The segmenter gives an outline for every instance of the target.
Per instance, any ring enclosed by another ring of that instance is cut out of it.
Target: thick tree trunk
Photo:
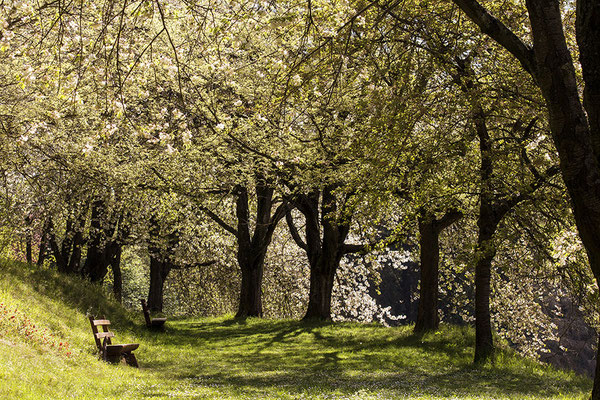
[[[322,191],[320,196],[318,190],[303,196],[298,204],[300,211],[304,214],[306,222],[305,230],[306,234],[306,243],[301,246],[306,249],[310,267],[310,285],[308,306],[304,319],[331,320],[331,303],[334,281],[341,259],[346,253],[345,241],[349,232],[349,220],[339,223],[333,219],[337,211],[337,200],[334,193],[335,186],[327,186]],[[319,211],[319,197],[321,197],[320,213]]]
[[[80,271],[81,265],[82,247],[84,243],[83,233],[80,231],[76,231],[73,242],[72,251],[69,259],[69,263],[67,267],[67,273],[76,273]]]
[[[53,231],[49,235],[49,244],[55,259],[56,263],[57,270],[60,272],[64,272],[66,270],[66,266],[67,262],[64,257],[55,235]]]
[[[548,106],[550,126],[559,156],[562,175],[570,196],[577,227],[588,256],[591,270],[600,284],[600,190],[600,168],[598,160],[600,148],[599,127],[598,119],[600,115],[600,60],[597,55],[600,44],[600,11],[597,2],[586,0],[577,1],[577,41],[581,49],[581,61],[585,84],[584,101],[587,111],[587,116],[580,101],[573,62],[566,44],[558,1],[527,0],[527,6],[530,16],[534,45],[534,54],[538,69],[538,83]],[[600,375],[597,361],[592,399],[600,399]]]
[[[498,42],[520,60],[525,69],[530,72],[540,88],[549,112],[549,121],[554,143],[559,153],[561,173],[571,199],[572,208],[579,234],[587,253],[592,271],[598,284],[600,281],[600,186],[600,168],[598,159],[600,154],[600,12],[597,0],[578,0],[576,14],[577,39],[584,82],[584,104],[581,103],[573,61],[565,40],[560,2],[556,0],[526,0],[533,39],[533,51],[475,0],[454,0],[480,28]],[[600,370],[597,363],[592,399],[600,399]]]
[[[418,221],[419,225],[420,239],[420,267],[421,271],[420,284],[420,293],[417,318],[414,330],[415,333],[421,333],[429,331],[437,330],[439,326],[438,305],[439,283],[439,236],[442,231],[462,217],[462,212],[455,210],[448,210],[441,219],[436,219],[433,215],[423,211]]]
[[[600,359],[600,338],[599,336],[598,344],[597,355],[596,359],[595,374],[593,389],[591,399],[594,400],[600,400],[600,385],[598,381],[598,377],[600,376],[600,362],[598,362]]]
[[[92,282],[101,282],[107,274],[109,262],[105,249],[108,243],[102,243],[105,239],[103,224],[103,220],[105,217],[105,203],[101,200],[93,201],[92,208],[90,230],[90,239],[87,248],[87,256],[82,271],[82,275],[86,277]]]
[[[259,181],[255,187],[257,199],[254,232],[250,233],[249,193],[246,187],[238,186],[236,190],[237,197],[236,204],[237,230],[235,230],[238,248],[237,257],[242,276],[238,309],[235,318],[252,317],[263,317],[262,298],[262,286],[265,257],[275,229],[278,223],[285,214],[284,208],[281,204],[272,215],[274,189],[259,176]]]
[[[108,263],[104,249],[104,248],[94,244],[89,246],[88,247],[87,255],[83,270],[85,276],[92,282],[101,282],[104,278],[108,272]]]
[[[40,243],[38,254],[37,262],[36,263],[38,267],[44,266],[43,265],[45,261],[48,243],[47,242],[47,238],[44,236],[42,236]]]
[[[159,258],[157,253],[150,253],[150,284],[148,296],[148,307],[151,312],[163,312],[163,297],[164,283],[170,271],[170,266],[168,262],[163,261]]]
[[[310,276],[310,282],[309,299],[306,313],[303,319],[313,319],[325,321],[331,320],[331,304],[334,279],[341,259],[332,255],[328,255],[322,254],[317,261],[315,265],[311,265]]]
[[[438,306],[439,246],[439,233],[435,219],[425,219],[420,218],[419,222],[420,242],[420,266],[421,272],[419,301],[417,319],[414,329],[414,333],[421,333],[429,331],[437,330],[439,325]]]
[[[262,300],[262,285],[264,265],[262,260],[257,260],[254,262],[240,263],[241,272],[242,276],[239,302],[238,309],[235,318],[251,317],[263,317]]]

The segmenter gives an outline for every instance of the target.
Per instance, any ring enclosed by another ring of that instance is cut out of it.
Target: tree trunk
[[[598,380],[599,375],[600,377],[600,362],[598,362],[600,359],[600,339],[599,337],[598,344],[597,355],[596,359],[595,374],[593,389],[592,393],[591,400],[600,400],[600,386]]]
[[[491,265],[494,254],[486,254],[477,260],[475,271],[475,324],[476,332],[475,355],[474,359],[475,363],[483,363],[492,357],[495,350],[494,346],[491,322],[490,302],[491,288]],[[485,248],[485,243],[478,246],[479,249]]]
[[[82,271],[82,275],[86,277],[92,282],[101,282],[107,274],[109,259],[107,261],[105,249],[108,244],[104,243],[105,238],[103,224],[103,218],[105,218],[105,203],[101,200],[93,201],[92,208],[90,230],[90,239],[88,243],[87,256]]]
[[[242,276],[238,309],[235,318],[252,317],[263,317],[262,298],[262,285],[265,257],[275,229],[278,223],[284,215],[285,208],[281,205],[273,212],[273,200],[274,190],[268,182],[263,181],[263,177],[260,176],[255,188],[257,199],[254,232],[250,234],[249,201],[249,195],[246,187],[240,186],[236,187],[236,210],[237,224],[236,235],[238,250],[237,257]]]
[[[59,246],[54,232],[49,233],[49,241],[50,247],[54,256],[56,263],[57,270],[60,272],[64,272],[66,269],[66,262]]]
[[[26,235],[25,239],[26,245],[26,261],[29,265],[33,263],[32,252],[33,252],[32,245],[32,234],[31,230],[32,218],[30,215],[27,215],[25,219],[26,225]]]
[[[578,0],[576,14],[577,41],[580,52],[580,61],[585,85],[584,92],[584,104],[581,103],[574,65],[564,34],[560,2],[556,0],[526,0],[533,39],[533,51],[485,9],[476,0],[454,0],[480,28],[513,54],[531,74],[540,88],[547,105],[550,127],[555,145],[559,154],[562,176],[570,196],[573,212],[580,237],[587,253],[591,268],[596,280],[600,284],[600,190],[600,168],[598,159],[600,154],[600,46],[600,13],[597,0]],[[600,399],[600,374],[597,361],[592,399]]]
[[[113,253],[111,259],[111,264],[113,276],[113,293],[118,302],[122,303],[122,275],[120,266],[122,249],[120,245],[116,243],[113,243]]]
[[[437,330],[439,325],[438,306],[439,252],[439,233],[434,219],[430,218],[426,219],[420,218],[419,221],[420,243],[420,266],[421,270],[420,291],[417,320],[414,329],[414,333],[420,333]]]
[[[420,259],[421,263],[420,294],[417,319],[414,330],[415,333],[421,333],[429,331],[437,330],[439,326],[438,305],[439,283],[439,235],[446,228],[461,218],[463,214],[457,210],[448,210],[441,219],[436,219],[433,215],[423,211],[418,221],[419,225],[420,239]]]
[[[150,253],[150,284],[148,296],[148,307],[151,312],[163,312],[163,297],[164,283],[170,271],[169,263],[160,259],[158,253]]]
[[[43,266],[45,260],[48,244],[49,246],[48,240],[50,233],[50,220],[46,220],[43,227],[39,247],[37,262],[37,266],[39,267]]]
[[[334,280],[341,258],[336,257],[330,254],[326,255],[322,254],[317,261],[315,265],[311,265],[310,274],[310,285],[308,307],[303,320],[314,319],[325,321],[331,320],[331,303]]]
[[[334,193],[335,186],[326,186],[321,193],[321,202],[319,214],[319,192],[316,191],[304,196],[299,205],[299,210],[304,214],[306,221],[305,231],[306,235],[306,242],[305,247],[309,261],[310,269],[310,285],[308,306],[304,319],[331,320],[331,303],[334,279],[341,260],[346,251],[345,240],[349,232],[350,220],[345,220],[342,224],[332,218],[337,213],[337,200]],[[321,226],[323,232],[321,236]]]
[[[587,109],[587,116],[579,98],[578,87],[572,58],[566,44],[558,1],[527,0],[527,6],[531,21],[535,58],[538,69],[537,77],[542,94],[546,101],[549,113],[549,120],[554,142],[559,153],[561,172],[571,199],[572,207],[579,234],[587,253],[591,270],[600,285],[600,191],[600,168],[598,160],[600,143],[598,130],[600,81],[600,59],[598,58],[600,15],[597,3],[587,0],[577,1],[577,41],[581,49],[581,60],[585,84],[584,103]],[[592,399],[600,399],[600,374],[597,360]]]
[[[86,277],[92,282],[101,282],[107,274],[108,270],[108,263],[106,259],[104,249],[95,244],[93,245],[89,245],[86,259],[83,270]]]
[[[235,317],[237,318],[248,317],[263,317],[262,300],[262,285],[264,265],[264,260],[259,255],[259,259],[252,262],[240,262],[240,265],[242,277],[238,310]]]
[[[76,231],[73,242],[72,249],[67,270],[68,273],[75,273],[79,272],[81,265],[82,247],[84,243],[83,233],[80,231]]]

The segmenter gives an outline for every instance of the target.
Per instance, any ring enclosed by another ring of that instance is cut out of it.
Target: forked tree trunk
[[[82,247],[84,244],[84,238],[80,228],[75,234],[73,241],[72,249],[67,269],[67,273],[78,273],[81,267]]]
[[[103,225],[103,221],[106,217],[105,203],[101,199],[93,202],[92,207],[89,239],[87,249],[87,256],[82,271],[82,275],[86,277],[92,282],[102,282],[108,271],[109,261],[105,249],[108,243],[103,243],[106,239]]]
[[[262,287],[264,263],[268,247],[270,245],[275,228],[285,214],[285,208],[282,204],[273,211],[273,203],[274,189],[266,182],[262,181],[263,177],[259,177],[259,181],[255,187],[257,199],[255,224],[253,234],[250,229],[250,218],[249,195],[247,188],[243,186],[236,187],[236,207],[237,229],[227,228],[235,233],[238,248],[237,257],[241,273],[241,281],[240,294],[236,318],[253,317],[263,317],[262,296]]]
[[[37,262],[36,262],[39,267],[43,266],[46,257],[47,249],[49,245],[49,239],[51,223],[50,220],[46,220],[43,226],[42,231],[39,247]]]
[[[321,190],[314,190],[306,194],[296,194],[294,203],[300,212],[304,215],[306,223],[305,230],[305,243],[294,224],[291,214],[288,209],[286,216],[291,235],[300,248],[305,250],[308,258],[310,269],[310,285],[308,305],[304,319],[331,320],[331,302],[335,276],[339,267],[341,260],[345,254],[361,251],[365,248],[361,245],[346,245],[345,241],[350,229],[350,217],[345,215],[343,222],[339,222],[334,216],[338,210],[337,199],[335,193],[336,186],[329,185]]]

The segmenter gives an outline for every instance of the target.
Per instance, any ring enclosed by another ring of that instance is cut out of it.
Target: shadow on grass
[[[156,344],[173,346],[173,353],[151,355],[151,370],[201,386],[216,386],[228,391],[247,395],[257,391],[263,393],[282,390],[293,395],[316,391],[324,395],[328,393],[352,394],[361,389],[373,392],[385,392],[386,396],[399,397],[411,395],[507,397],[528,395],[546,398],[564,393],[581,394],[590,390],[590,381],[574,375],[542,370],[531,361],[519,364],[499,362],[495,365],[476,367],[472,364],[472,334],[464,334],[465,330],[451,329],[438,335],[412,335],[408,329],[297,321],[255,321],[250,319],[241,324],[234,320],[181,323],[174,325],[168,335],[154,338]],[[169,356],[179,356],[175,364]],[[183,352],[176,349],[188,349]]]

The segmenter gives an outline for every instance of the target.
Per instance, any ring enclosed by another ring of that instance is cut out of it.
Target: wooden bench
[[[167,319],[168,318],[152,318],[150,317],[150,313],[146,302],[144,299],[140,299],[143,311],[146,324],[147,328],[159,329],[163,328],[164,325]]]
[[[109,331],[110,321],[105,319],[94,319],[91,315],[89,318],[97,347],[103,360],[114,363],[119,363],[123,358],[127,364],[134,367],[139,367],[135,356],[132,352],[140,346],[136,343],[128,344],[112,344],[112,339],[115,335],[113,332]]]

